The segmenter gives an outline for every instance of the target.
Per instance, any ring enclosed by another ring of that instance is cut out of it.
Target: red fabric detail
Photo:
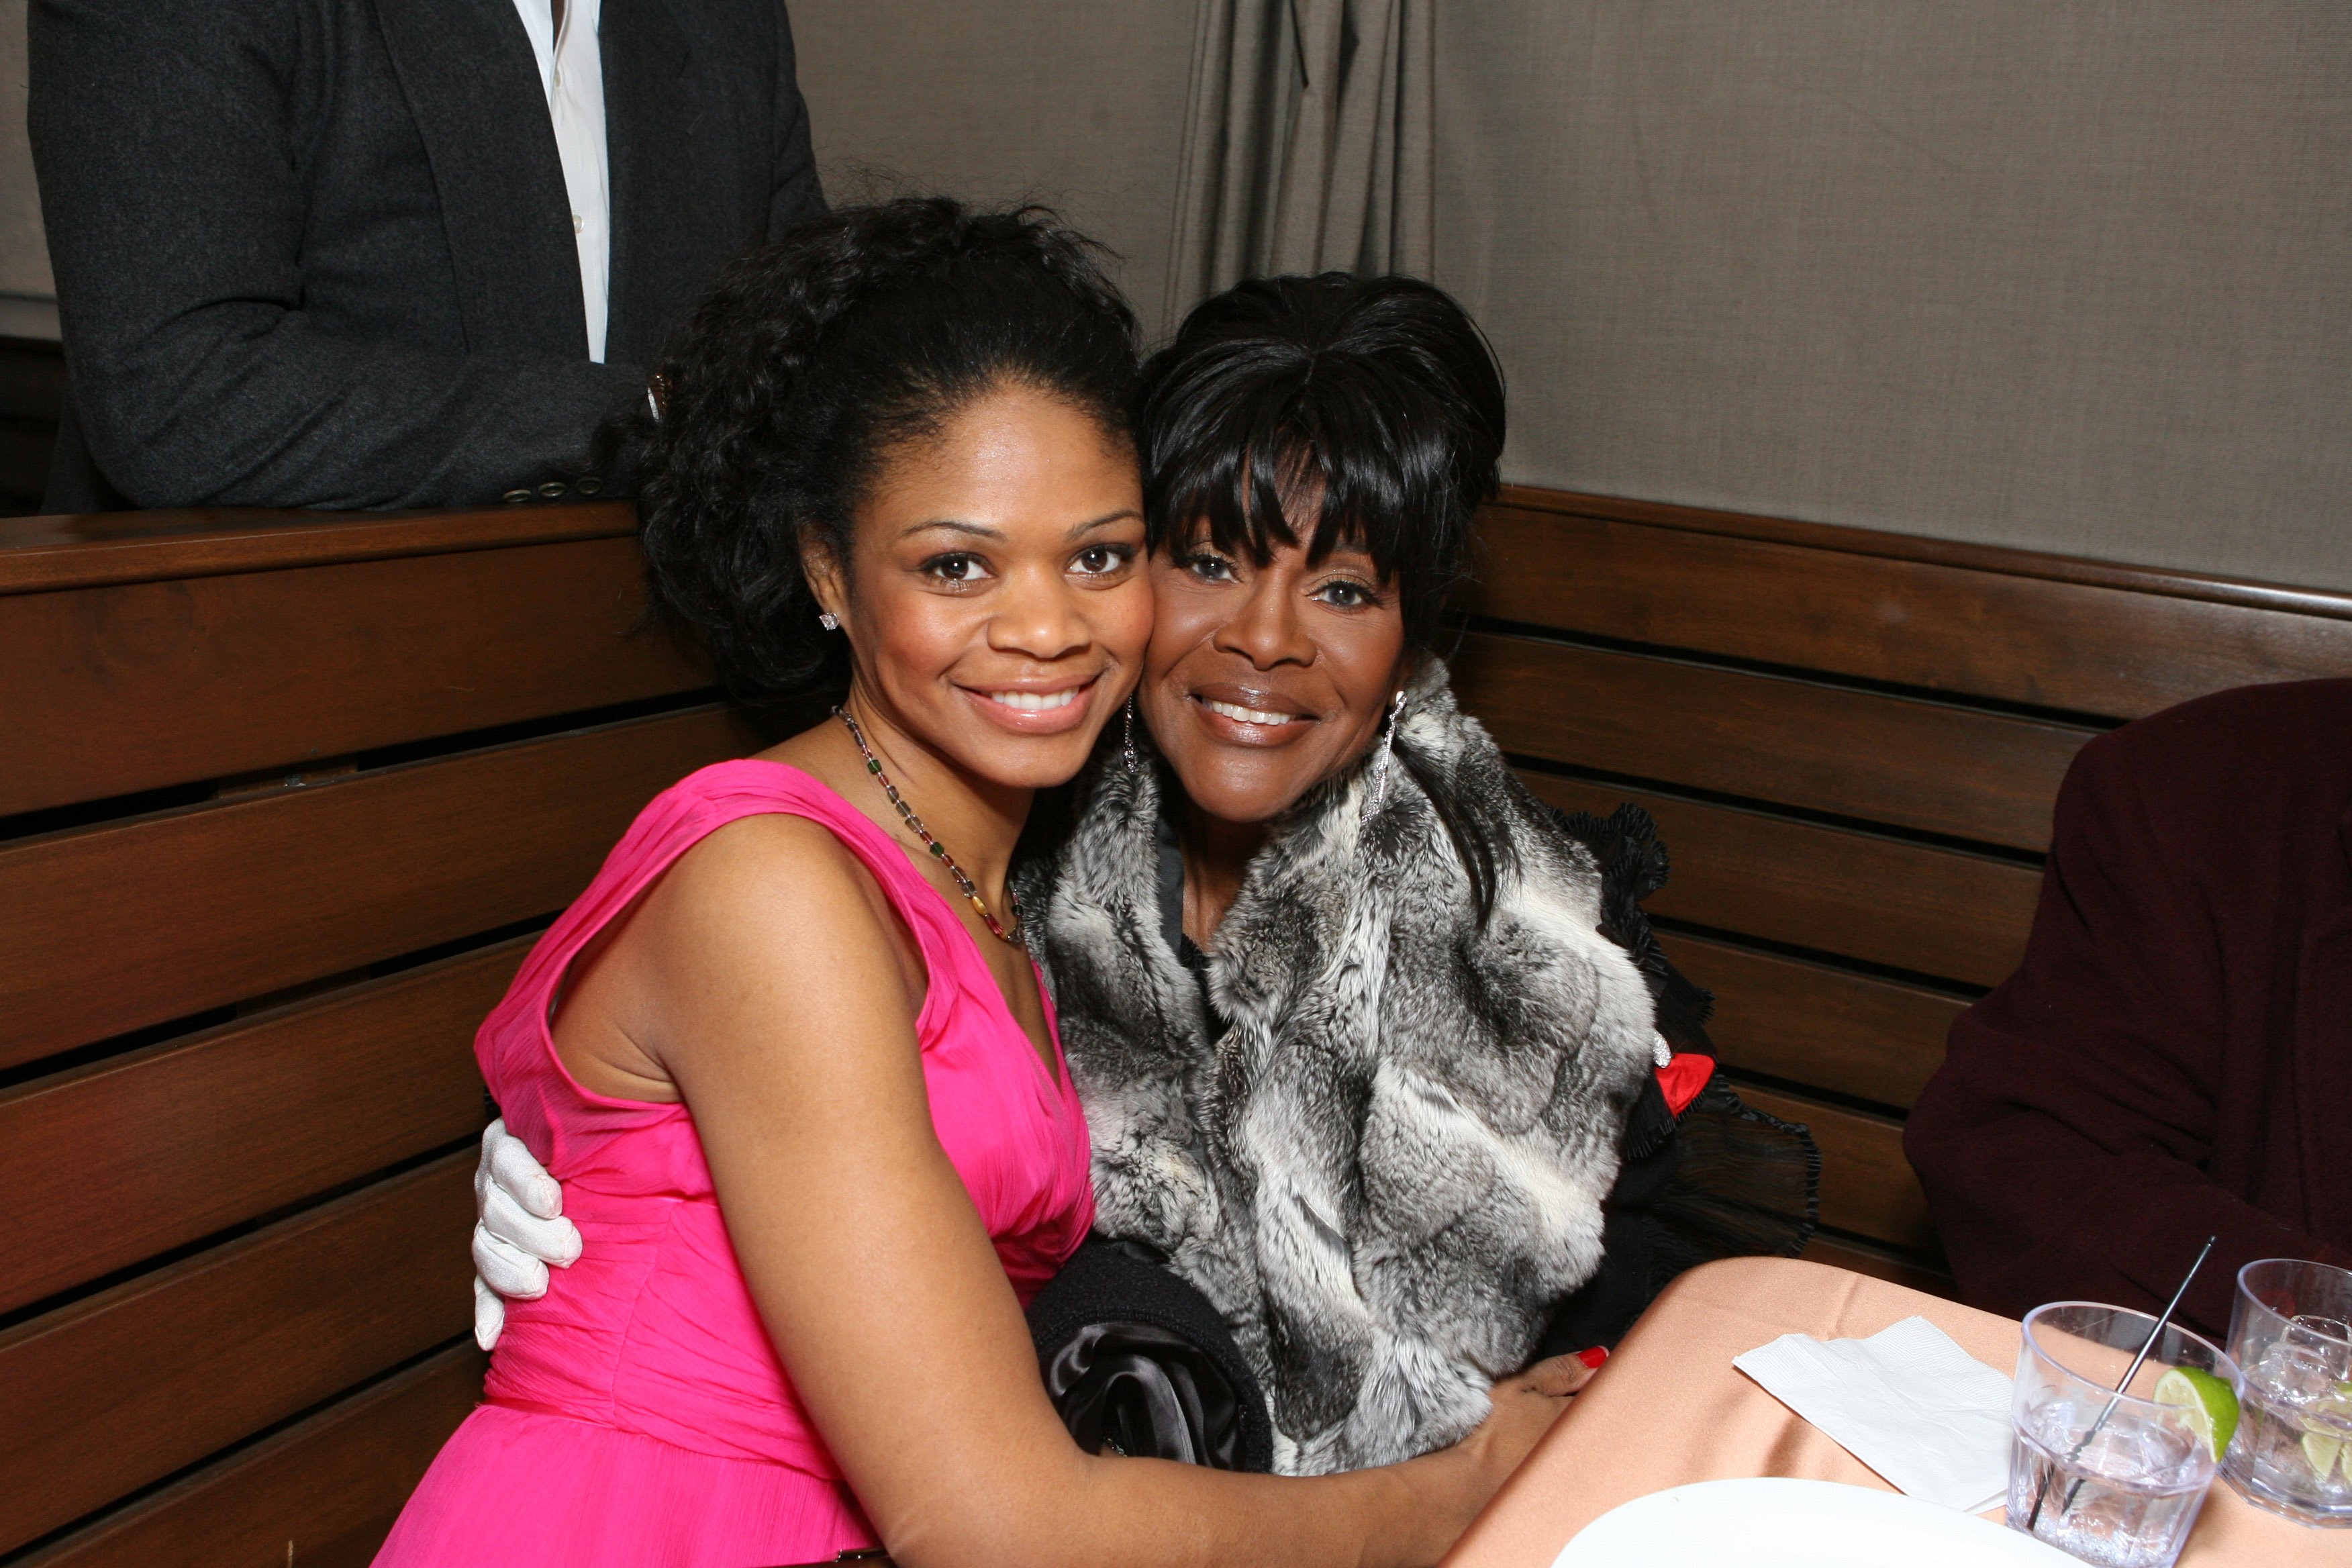
[[[1655,1076],[1671,1111],[1678,1118],[1711,1080],[1717,1066],[1715,1059],[1702,1053],[1692,1052],[1674,1055],[1668,1064],[1655,1069]]]

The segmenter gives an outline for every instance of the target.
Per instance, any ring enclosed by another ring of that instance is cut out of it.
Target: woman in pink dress
[[[817,686],[848,689],[836,715],[754,758],[702,770],[657,797],[534,951],[480,1034],[477,1054],[509,1124],[561,1183],[586,1249],[540,1300],[510,1307],[485,1395],[425,1476],[376,1561],[384,1565],[755,1565],[809,1562],[881,1543],[904,1566],[1433,1563],[1554,1416],[1582,1369],[1549,1364],[1498,1388],[1494,1416],[1460,1447],[1381,1469],[1298,1480],[1081,1453],[1046,1398],[1021,1310],[1090,1226],[1087,1134],[1004,877],[1034,791],[1071,778],[1133,686],[1150,627],[1139,487],[1127,422],[1135,323],[1080,240],[1036,212],[977,216],[938,199],[840,213],[736,269],[698,316],[643,425],[645,542],[659,602],[698,631],[733,693],[771,710]]]

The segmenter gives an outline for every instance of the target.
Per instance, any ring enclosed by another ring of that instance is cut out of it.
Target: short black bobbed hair
[[[652,397],[622,418],[616,433],[639,487],[640,536],[656,609],[699,637],[730,695],[764,717],[793,713],[801,700],[846,684],[845,641],[823,631],[801,562],[803,539],[847,562],[856,510],[894,446],[931,436],[971,401],[1005,384],[1030,386],[1088,413],[1114,440],[1130,441],[1139,342],[1135,315],[1101,268],[1106,252],[1040,206],[982,212],[937,195],[836,210],[730,266],[654,374]]]
[[[1200,527],[1217,549],[1265,562],[1276,546],[1299,542],[1282,504],[1306,491],[1320,492],[1321,510],[1307,548],[1316,561],[1344,542],[1368,550],[1382,576],[1397,584],[1409,644],[1425,650],[1434,639],[1445,597],[1465,574],[1475,510],[1496,491],[1507,425],[1503,375],[1489,343],[1465,310],[1447,292],[1415,278],[1330,273],[1251,279],[1202,302],[1142,371],[1137,425],[1145,479],[1147,527],[1154,549],[1187,543]]]

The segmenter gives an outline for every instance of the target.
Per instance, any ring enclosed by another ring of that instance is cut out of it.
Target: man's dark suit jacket
[[[608,363],[589,362],[577,255],[562,168],[534,58],[512,0],[35,0],[30,21],[31,130],[79,430],[61,438],[49,510],[83,510],[130,503],[381,508],[473,504],[563,489],[581,477],[594,429],[610,412],[644,396],[647,363],[723,260],[823,210],[783,0],[604,0],[600,28],[612,205]]]
[[[2209,1234],[2221,1239],[2183,1307],[2196,1326],[2225,1331],[2237,1269],[2252,1259],[2284,1255],[2352,1266],[2352,679],[2241,689],[2184,704],[2091,742],[2074,763],[2058,798],[2053,850],[2022,966],[1954,1025],[1947,1061],[1919,1098],[1904,1137],[1966,1300],[2013,1316],[2050,1300],[2085,1299],[2152,1309],[2168,1296]]]

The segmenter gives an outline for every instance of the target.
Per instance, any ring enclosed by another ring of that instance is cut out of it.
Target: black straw
[[[2072,1463],[2101,1430],[2168,1324],[2192,1282],[2219,1239],[2210,1236],[2116,1386],[2106,1406],[2068,1455],[2065,1463]],[[2049,1486],[2057,1470],[2053,1468],[2045,1473],[2038,1488],[2025,1532],[2032,1534],[2042,1511]],[[2072,1510],[2083,1482],[2079,1477],[2069,1489],[2061,1506],[2061,1518]]]

